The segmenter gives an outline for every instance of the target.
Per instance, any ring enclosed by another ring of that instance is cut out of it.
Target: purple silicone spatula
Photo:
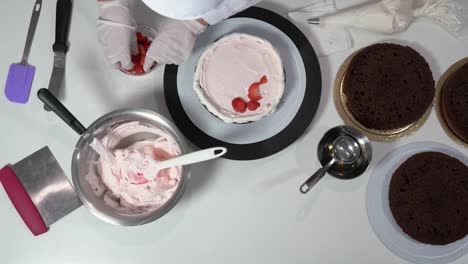
[[[35,71],[35,67],[31,65],[27,62],[32,43],[40,13],[41,8],[42,4],[42,0],[36,0],[32,14],[28,31],[22,59],[20,63],[12,63],[10,66],[6,83],[5,90],[5,95],[10,101],[18,103],[25,103],[28,101],[33,79]]]

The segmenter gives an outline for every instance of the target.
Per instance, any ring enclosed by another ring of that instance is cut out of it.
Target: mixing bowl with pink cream
[[[147,151],[150,147],[166,149],[170,156],[177,156],[187,153],[186,143],[177,128],[169,121],[160,115],[149,110],[131,109],[125,109],[112,112],[96,120],[81,137],[76,146],[72,161],[72,178],[77,193],[84,205],[97,217],[112,224],[129,226],[146,224],[159,218],[172,209],[179,200],[184,192],[190,173],[189,166],[173,168],[161,175],[161,179],[168,178],[171,185],[162,193],[157,184],[150,183],[140,184],[117,184],[120,178],[113,175],[112,170],[89,145],[95,137],[101,140],[112,151],[116,151],[116,155],[124,155],[121,149]],[[120,156],[124,162],[126,156]]]

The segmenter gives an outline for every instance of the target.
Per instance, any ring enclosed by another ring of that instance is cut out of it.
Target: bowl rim
[[[190,166],[183,166],[179,183],[174,193],[164,205],[150,212],[143,218],[135,222],[134,218],[128,219],[122,219],[99,210],[87,197],[83,191],[80,184],[82,182],[79,178],[80,147],[86,144],[93,131],[106,121],[116,116],[127,115],[134,115],[148,118],[161,124],[164,129],[168,129],[170,134],[174,137],[179,146],[181,151],[181,155],[188,152],[188,147],[187,142],[178,129],[172,122],[160,114],[146,109],[127,108],[123,109],[117,110],[108,113],[100,117],[93,122],[81,136],[76,144],[72,157],[71,171],[73,184],[76,192],[83,205],[94,215],[100,219],[111,224],[125,226],[135,226],[149,223],[163,216],[175,206],[182,196],[185,190],[188,181],[190,177]]]

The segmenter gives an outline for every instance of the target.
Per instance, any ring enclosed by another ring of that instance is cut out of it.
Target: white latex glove
[[[131,54],[137,54],[138,52],[137,42],[135,33],[136,23],[130,14],[130,10],[134,1],[130,0],[113,0],[111,1],[99,1],[99,11],[100,15],[97,21],[97,33],[99,41],[103,48],[105,56],[109,63],[115,68],[119,68],[121,67],[127,70],[131,70],[134,66],[131,59]]]
[[[197,35],[206,30],[207,26],[197,21],[185,21],[169,19],[160,26],[154,39],[147,51],[144,66],[145,73],[149,71],[151,67],[155,62],[159,64],[180,64],[186,60],[193,50]]]

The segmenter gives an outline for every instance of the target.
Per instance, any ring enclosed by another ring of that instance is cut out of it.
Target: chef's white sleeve
[[[229,0],[226,1],[216,8],[208,12],[203,18],[208,24],[212,25],[217,23],[231,16],[248,8],[257,4],[263,0]],[[204,0],[199,0],[202,1]]]

